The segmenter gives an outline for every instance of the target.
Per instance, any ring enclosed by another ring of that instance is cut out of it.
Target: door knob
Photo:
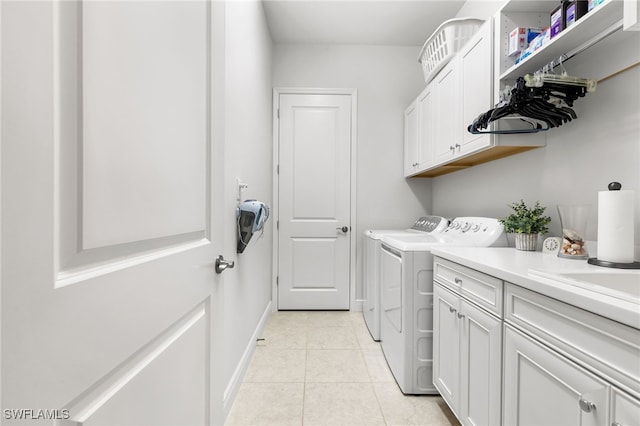
[[[216,258],[215,263],[215,269],[216,273],[221,274],[225,269],[230,268],[228,269],[234,268],[235,264],[234,260],[229,262],[225,260],[222,255],[220,255]]]
[[[347,226],[343,226],[341,227],[337,227],[336,230],[340,230],[344,233],[346,233],[350,230],[349,229]]]
[[[581,398],[579,400],[579,405],[583,412],[589,413],[596,409],[596,405],[592,402]]]

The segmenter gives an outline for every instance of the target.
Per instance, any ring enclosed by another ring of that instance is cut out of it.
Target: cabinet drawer
[[[499,279],[444,259],[436,258],[434,262],[434,279],[443,285],[452,289],[471,301],[500,317],[502,316],[503,309],[502,305],[503,297],[503,282]]]
[[[638,398],[640,391],[640,331],[633,328],[507,282],[505,289],[505,322],[512,324],[534,336],[541,338],[549,345],[582,364],[598,371],[612,382]]]

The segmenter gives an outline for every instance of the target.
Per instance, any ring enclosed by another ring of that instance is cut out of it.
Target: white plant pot
[[[523,234],[515,233],[515,246],[517,250],[530,251],[535,251],[537,248],[538,234]]]

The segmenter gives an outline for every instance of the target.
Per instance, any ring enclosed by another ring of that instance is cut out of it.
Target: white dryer
[[[501,224],[495,218],[467,217],[455,218],[444,232],[435,235],[411,236],[383,236],[381,240],[380,269],[381,303],[380,330],[381,344],[385,358],[402,392],[406,394],[438,394],[432,382],[433,318],[433,257],[430,250],[434,247],[447,246],[475,246],[479,247],[500,246],[507,246],[507,241]]]
[[[363,262],[364,266],[363,283],[363,317],[373,339],[379,342],[380,338],[380,287],[379,280],[381,244],[381,238],[384,236],[398,236],[435,234],[443,232],[447,229],[449,223],[448,219],[437,216],[425,216],[417,219],[411,228],[405,229],[365,230],[364,233],[365,249]]]

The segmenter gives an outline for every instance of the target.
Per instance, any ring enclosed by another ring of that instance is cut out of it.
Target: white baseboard
[[[266,307],[260,320],[257,325],[235,370],[224,392],[223,398],[224,414],[225,420],[228,415],[232,407],[234,401],[252,358],[255,351],[257,339],[262,335],[262,332],[272,312],[271,300]]]

